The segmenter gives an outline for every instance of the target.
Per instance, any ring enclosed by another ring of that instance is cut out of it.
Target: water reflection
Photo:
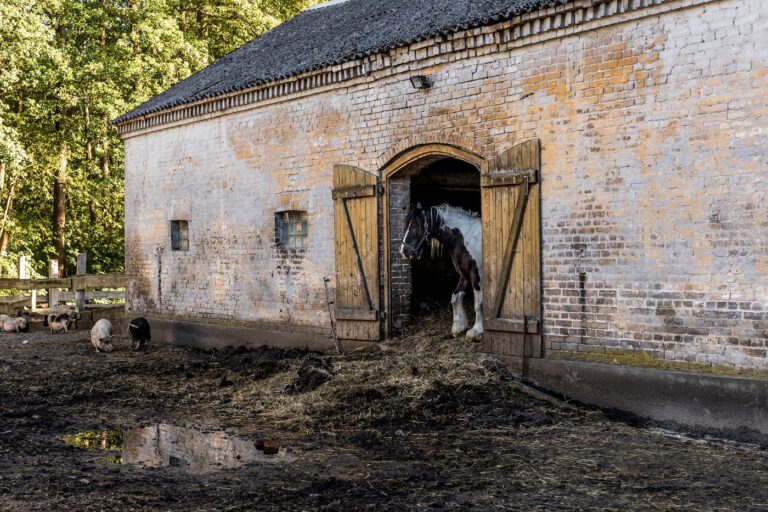
[[[88,431],[82,432],[72,435],[66,435],[62,437],[66,444],[82,449],[115,452],[116,455],[110,457],[120,463],[120,455],[124,443],[123,432],[115,430],[107,430],[105,431]]]
[[[252,440],[236,436],[220,431],[208,432],[196,429],[166,424],[159,424],[148,427],[118,431],[84,432],[64,437],[64,441],[73,446],[85,449],[94,449],[113,452],[112,456],[105,457],[99,460],[107,463],[138,464],[150,467],[178,467],[192,473],[201,473],[224,469],[238,468],[253,462],[289,462],[294,459],[274,441]]]
[[[218,431],[208,432],[166,424],[160,424],[154,426],[126,431],[124,435],[123,463],[132,464],[140,464],[151,467],[175,466],[184,468],[190,472],[205,472],[220,469],[237,468],[252,462],[285,461],[288,457],[284,449],[278,451],[272,456],[257,448],[257,442]]]

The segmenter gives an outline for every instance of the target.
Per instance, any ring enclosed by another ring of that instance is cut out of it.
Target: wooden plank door
[[[498,356],[517,370],[525,371],[525,358],[542,357],[541,340],[541,306],[540,197],[539,182],[540,160],[540,143],[537,138],[518,144],[484,163],[481,175],[483,239],[484,350]]]
[[[333,171],[333,188],[335,236],[336,286],[335,302],[338,338],[345,340],[379,341],[381,337],[380,314],[378,191],[376,176],[355,167],[344,165],[335,165]]]

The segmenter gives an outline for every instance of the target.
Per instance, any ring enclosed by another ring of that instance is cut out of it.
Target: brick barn
[[[481,213],[484,251],[485,348],[537,384],[583,400],[662,418],[719,427],[742,425],[768,433],[768,213],[768,7],[760,0],[338,0],[307,10],[113,121],[125,143],[127,311],[148,317],[165,341],[203,345],[269,343],[322,349],[333,346],[323,277],[335,296],[339,335],[348,347],[387,338],[412,321],[418,301],[431,298],[448,301],[454,278],[432,273],[398,256],[408,204],[450,202]]]

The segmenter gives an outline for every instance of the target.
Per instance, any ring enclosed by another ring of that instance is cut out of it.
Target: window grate
[[[188,221],[184,220],[171,220],[171,249],[174,251],[189,251],[189,232]]]
[[[308,244],[308,223],[306,211],[284,211],[275,213],[275,236],[277,246],[283,249],[292,250],[302,250],[307,248]]]

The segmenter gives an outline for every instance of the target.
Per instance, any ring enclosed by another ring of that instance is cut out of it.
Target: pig
[[[10,317],[6,315],[0,315],[0,326],[4,332],[27,332],[29,329],[29,327],[27,319],[23,317]]]
[[[141,348],[151,341],[151,335],[149,322],[142,316],[131,321],[129,325],[129,329],[130,333],[133,338],[133,349],[137,350]]]
[[[69,328],[71,324],[74,319],[70,317],[67,313],[57,315],[51,314],[47,316],[47,322],[52,334],[56,333],[61,332],[67,333]]]
[[[113,337],[113,328],[111,323],[106,319],[100,319],[95,324],[91,330],[91,341],[97,352],[100,351],[109,352],[113,351],[113,346],[110,342]]]

